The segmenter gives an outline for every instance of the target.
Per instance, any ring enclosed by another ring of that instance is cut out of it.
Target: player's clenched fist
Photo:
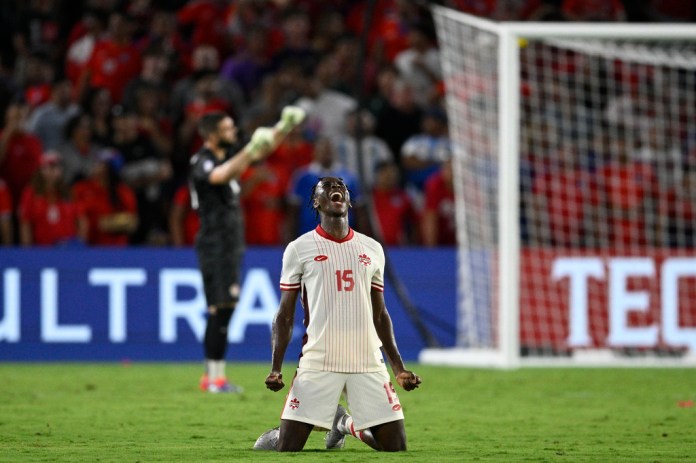
[[[282,379],[282,373],[278,372],[270,372],[265,381],[266,387],[273,391],[279,391],[284,387],[284,383]]]
[[[414,373],[410,371],[403,371],[396,376],[396,381],[404,390],[409,391],[413,390],[419,387],[422,381],[420,377]]]

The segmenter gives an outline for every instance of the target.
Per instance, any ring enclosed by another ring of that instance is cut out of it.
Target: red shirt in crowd
[[[300,168],[312,162],[314,148],[312,144],[304,140],[289,142],[286,140],[277,147],[277,148],[266,161],[268,165],[281,172],[286,182],[286,186],[295,171]]]
[[[10,139],[7,146],[5,159],[0,165],[0,177],[4,178],[16,205],[20,198],[24,189],[29,183],[33,175],[39,167],[42,150],[42,144],[39,138],[29,133],[16,133]]]
[[[95,87],[104,87],[110,91],[114,102],[120,102],[126,85],[139,74],[141,63],[140,55],[136,46],[132,44],[121,45],[110,40],[102,40],[97,43],[87,64],[86,71],[90,72],[90,86]]]
[[[656,178],[652,168],[649,164],[641,162],[631,162],[625,164],[617,163],[609,164],[598,171],[596,177],[597,183],[604,198],[604,204],[608,209],[609,221],[608,225],[609,233],[613,245],[636,245],[643,246],[647,244],[645,229],[645,203],[655,192]]]
[[[76,183],[73,187],[73,192],[75,199],[81,206],[88,221],[88,244],[98,246],[127,246],[129,238],[127,234],[114,234],[101,231],[99,227],[99,222],[102,217],[119,212],[129,212],[137,215],[137,203],[135,195],[131,188],[122,183],[117,186],[117,194],[121,203],[119,209],[111,203],[108,190],[96,181],[89,179]]]
[[[24,189],[18,211],[20,221],[30,225],[32,233],[32,243],[36,245],[51,246],[78,238],[77,222],[81,215],[79,207],[75,202],[56,197],[49,198],[48,196],[37,194],[31,184]]]
[[[206,44],[214,46],[221,54],[225,51],[227,31],[225,22],[227,15],[227,4],[212,0],[195,0],[189,2],[177,12],[177,20],[180,25],[185,26],[193,25],[193,30],[191,40],[193,48],[199,45]]]
[[[539,197],[544,199],[549,222],[551,244],[558,246],[577,246],[582,242],[584,211],[584,206],[588,200],[592,187],[590,175],[587,171],[579,170],[554,170],[546,172],[535,179],[532,192]]]
[[[0,217],[11,215],[14,209],[12,201],[12,197],[9,189],[5,181],[0,177]]]
[[[395,188],[388,190],[374,189],[372,197],[375,211],[377,215],[381,229],[383,242],[386,245],[402,245],[407,244],[407,229],[405,228],[408,223],[417,223],[417,218],[416,213],[410,198],[406,192],[399,188]]]
[[[425,210],[435,211],[437,215],[437,245],[456,245],[456,226],[454,190],[446,184],[441,172],[436,172],[427,179],[424,186],[425,198]]]
[[[285,216],[283,205],[288,179],[282,169],[265,163],[250,167],[243,175],[241,179],[243,187],[242,203],[244,210],[246,243],[254,245],[277,245],[282,243],[281,231]]]

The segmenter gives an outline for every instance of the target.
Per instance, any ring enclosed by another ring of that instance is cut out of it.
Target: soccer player
[[[279,429],[269,431],[260,437],[253,448],[286,451],[301,451],[314,427],[330,429],[326,439],[326,448],[342,448],[346,434],[351,434],[377,450],[390,451],[407,450],[402,408],[383,359],[382,349],[390,364],[396,381],[407,392],[421,385],[421,378],[405,368],[395,341],[391,319],[385,305],[383,294],[384,255],[382,247],[377,241],[349,228],[348,216],[351,205],[349,190],[340,178],[324,177],[312,188],[311,205],[320,218],[320,224],[288,245],[284,253],[280,285],[282,293],[279,309],[275,317],[272,330],[272,368],[265,381],[267,388],[277,392],[284,387],[282,365],[287,346],[291,340],[296,301],[301,292],[305,315],[306,335],[299,364],[285,403]],[[342,392],[353,415],[349,415],[338,403]]]
[[[213,112],[203,115],[199,122],[199,132],[205,143],[200,151],[192,157],[189,177],[192,207],[199,212],[200,228],[195,241],[195,247],[203,280],[208,314],[204,342],[206,370],[200,382],[201,389],[210,392],[241,392],[241,389],[229,383],[225,373],[225,356],[227,348],[227,329],[240,293],[240,270],[244,244],[243,236],[244,230],[239,195],[240,190],[238,179],[251,163],[267,157],[287,134],[305,118],[305,113],[301,108],[290,106],[283,108],[281,118],[273,128],[258,127],[245,147],[234,149],[237,142],[237,129],[233,119],[225,113]]]

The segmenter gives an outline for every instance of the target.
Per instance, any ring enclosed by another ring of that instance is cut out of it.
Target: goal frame
[[[455,347],[446,349],[426,348],[421,353],[419,359],[421,363],[461,366],[486,367],[509,369],[525,366],[683,366],[696,366],[696,352],[679,359],[651,358],[647,357],[626,359],[614,356],[609,352],[588,352],[575,358],[522,358],[520,354],[520,260],[521,245],[519,203],[520,197],[519,154],[520,144],[520,41],[532,39],[635,39],[659,41],[664,40],[696,40],[696,26],[677,23],[572,23],[550,22],[497,22],[481,18],[434,4],[432,11],[434,16],[444,16],[491,33],[498,37],[497,65],[498,69],[497,95],[498,99],[498,205],[497,218],[500,230],[506,231],[497,235],[498,263],[498,287],[506,289],[498,294],[497,319],[498,347],[488,349]],[[455,96],[447,93],[447,108],[452,109]],[[449,65],[441,53],[443,70]]]

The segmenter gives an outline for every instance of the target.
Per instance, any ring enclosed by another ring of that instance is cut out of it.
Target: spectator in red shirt
[[[443,163],[441,170],[431,175],[425,182],[425,203],[422,220],[423,244],[428,247],[441,246],[451,246],[456,244],[456,230],[455,205],[452,170],[452,160]]]
[[[209,45],[214,46],[221,55],[226,52],[226,44],[227,34],[225,20],[226,22],[227,9],[229,2],[228,0],[194,0],[188,2],[184,7],[178,10],[177,15],[177,19],[180,26],[189,27],[193,28],[191,35],[191,42],[194,47],[201,45]]]
[[[6,183],[0,177],[0,245],[4,246],[8,246],[14,243],[13,205],[11,195]]]
[[[256,245],[280,245],[283,241],[283,227],[285,220],[285,205],[284,201],[288,179],[284,172],[276,166],[265,162],[249,167],[241,178],[242,195],[241,194],[245,226],[245,239],[247,244]]]
[[[24,129],[29,111],[27,104],[22,102],[16,102],[9,105],[5,114],[5,125],[0,135],[0,177],[5,179],[16,206],[24,189],[29,183],[34,173],[38,169],[42,152],[42,144],[38,137],[29,133]]]
[[[197,212],[192,208],[191,203],[190,192],[188,184],[183,184],[175,192],[169,215],[169,228],[172,245],[177,247],[188,246],[192,246],[195,241],[196,235],[200,227],[200,220]]]
[[[550,154],[545,171],[539,173],[534,180],[532,190],[535,213],[541,222],[538,236],[539,242],[545,245],[560,247],[578,247],[589,244],[586,240],[588,234],[583,226],[586,215],[585,207],[590,201],[593,187],[592,174],[580,161],[580,156],[578,152],[567,145]]]
[[[85,240],[86,236],[87,226],[84,216],[76,203],[72,199],[69,188],[63,177],[60,155],[53,151],[48,151],[42,155],[40,168],[33,176],[31,184],[24,189],[18,211],[20,227],[20,241],[23,246],[30,246],[34,245],[47,246],[62,245]]]
[[[118,173],[122,162],[118,153],[111,149],[106,149],[101,151],[97,162],[88,178],[77,183],[73,187],[73,193],[76,200],[84,211],[88,221],[87,243],[92,246],[111,246],[124,247],[128,245],[130,235],[136,231],[138,225],[137,204],[135,194],[127,185],[120,180]]]
[[[128,82],[137,76],[140,70],[141,62],[140,54],[137,48],[132,42],[133,22],[126,14],[116,11],[109,16],[108,35],[97,43],[80,79],[78,86],[78,95],[83,95],[88,87],[104,87],[110,91],[113,101],[117,103],[121,102],[124,89]]]
[[[598,170],[595,176],[598,189],[598,198],[594,202],[600,209],[596,213],[598,217],[606,217],[602,227],[599,231],[602,236],[602,244],[622,249],[630,247],[643,247],[649,244],[648,236],[646,232],[646,219],[653,216],[652,204],[656,197],[657,178],[654,170],[649,163],[633,160],[630,151],[633,147],[628,146],[625,138],[618,136],[611,141],[614,145],[612,152],[613,158]]]
[[[295,171],[310,164],[313,159],[314,145],[306,140],[302,131],[302,124],[292,130],[270,157],[266,159],[266,163],[276,172],[280,175],[286,189],[291,177]]]
[[[375,169],[375,181],[372,193],[373,205],[381,232],[381,243],[390,246],[411,244],[415,242],[416,230],[411,229],[408,225],[417,223],[417,215],[410,198],[404,189],[399,186],[400,180],[400,173],[397,165],[390,161],[385,161],[378,164]]]

